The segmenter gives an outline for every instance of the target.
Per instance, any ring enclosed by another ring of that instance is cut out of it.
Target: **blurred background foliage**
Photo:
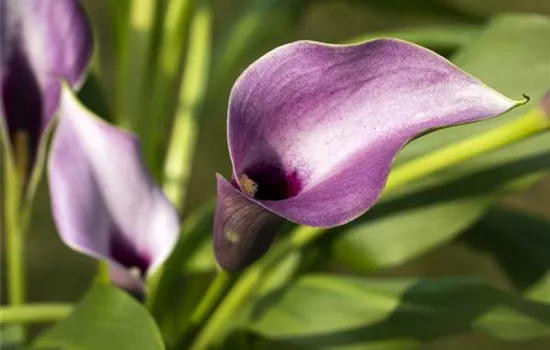
[[[422,342],[425,350],[454,349],[549,349],[550,335],[532,341],[514,337],[512,324],[510,333],[496,338],[482,332],[483,322],[473,328],[466,320],[456,320],[456,307],[471,307],[471,318],[482,314],[485,307],[499,298],[498,294],[475,294],[480,282],[474,278],[452,279],[452,276],[479,276],[494,287],[523,294],[530,299],[550,303],[550,135],[546,133],[483,156],[425,179],[386,198],[360,220],[331,232],[320,239],[301,258],[291,256],[262,295],[281,285],[277,278],[292,278],[299,270],[321,273],[300,279],[278,305],[254,321],[252,326],[231,336],[227,345],[238,348],[253,338],[257,348],[274,349],[285,344],[306,321],[295,323],[277,309],[309,301],[311,313],[300,316],[316,319],[338,318],[343,310],[357,310],[359,324],[365,314],[374,319],[383,313],[385,305],[401,298],[414,305],[429,308],[430,301],[421,296],[433,286],[424,278],[435,277],[448,278],[450,284],[457,283],[452,295],[441,294],[446,301],[442,314],[418,316],[395,310],[391,316],[397,320],[388,336],[373,330],[363,332],[363,342],[351,349],[394,349],[408,347],[413,342]],[[250,0],[226,1],[212,0],[214,24],[212,56],[206,93],[200,114],[200,132],[183,216],[211,201],[215,194],[215,173],[229,174],[230,166],[225,136],[227,100],[232,83],[245,67],[270,49],[293,40],[308,39],[334,43],[352,42],[378,35],[396,36],[422,43],[450,58],[459,66],[509,97],[517,99],[525,92],[535,102],[550,85],[550,4],[545,0]],[[28,242],[29,294],[30,301],[77,301],[86,290],[95,272],[93,261],[66,248],[60,241],[52,224],[46,186],[43,180],[38,193]],[[80,94],[86,105],[108,120],[115,120],[117,87],[121,72],[116,66],[118,41],[125,35],[135,35],[107,14],[108,0],[82,0],[94,26],[97,47],[93,73]],[[440,131],[411,143],[398,158],[399,163],[461,138],[495,126],[526,111],[529,106],[487,122]],[[205,287],[210,281],[214,267],[207,222],[198,231],[205,232],[196,243],[200,248],[182,267],[191,276],[184,282]],[[397,294],[383,294],[381,303],[376,295],[350,296],[357,275],[377,277],[369,281],[371,290],[391,290]],[[322,287],[326,270],[341,273],[343,296],[326,296]],[[326,339],[292,339],[293,346],[314,346],[340,340],[327,335]],[[185,313],[198,300],[198,295],[186,293],[178,307]],[[164,154],[168,137],[150,140],[158,154]],[[412,340],[393,342],[380,341],[392,336],[412,335]],[[119,0],[119,19],[127,15],[127,0]],[[276,292],[258,304],[260,309],[278,297]],[[173,91],[165,91],[167,100],[178,95],[175,78]],[[161,121],[157,127],[168,132],[171,123]],[[259,334],[284,343],[266,343]],[[317,326],[330,334],[331,324]],[[158,168],[156,157],[148,159],[153,168]],[[383,277],[400,277],[387,283]],[[151,126],[144,123],[138,133]]]

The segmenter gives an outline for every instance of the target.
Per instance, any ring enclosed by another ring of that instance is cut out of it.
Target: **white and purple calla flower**
[[[138,142],[134,135],[110,125],[95,116],[80,104],[73,92],[85,78],[92,53],[92,37],[87,19],[77,0],[0,0],[2,15],[1,53],[2,75],[2,118],[13,144],[19,132],[29,135],[34,155],[46,128],[56,114],[59,121],[52,140],[48,165],[48,176],[53,216],[61,238],[70,247],[93,257],[109,261],[112,282],[139,295],[143,293],[143,279],[159,267],[171,251],[178,237],[180,224],[177,212],[154,181],[144,164]],[[140,276],[133,274],[134,267]]]
[[[295,42],[278,48],[266,54],[245,70],[232,88],[228,110],[228,143],[233,169],[231,183],[218,174],[217,180],[218,194],[214,226],[214,246],[217,259],[222,267],[229,270],[241,269],[262,256],[267,250],[284,219],[303,225],[328,228],[345,224],[365,213],[378,199],[385,185],[393,160],[401,149],[415,137],[437,128],[478,121],[504,113],[518,104],[493,90],[433,52],[413,44],[393,39],[379,39],[357,45],[339,46],[306,41]]]
[[[81,105],[66,86],[62,91],[58,112],[59,122],[53,138],[48,166],[48,176],[53,215],[62,240],[73,249],[109,262],[111,277],[116,284],[138,294],[144,292],[142,280],[162,264],[171,251],[178,237],[180,224],[176,210],[164,195],[145,166],[136,135],[114,127],[99,119]],[[136,277],[132,270],[139,272]]]
[[[20,166],[26,167],[24,176],[28,177],[36,160],[44,134],[51,122],[59,100],[61,90],[60,79],[65,80],[74,89],[79,88],[85,77],[92,52],[91,30],[83,10],[76,0],[0,0],[0,64],[1,86],[1,122],[7,130],[7,136],[12,149],[19,147],[16,154],[25,159],[16,159],[16,162],[25,162]]]

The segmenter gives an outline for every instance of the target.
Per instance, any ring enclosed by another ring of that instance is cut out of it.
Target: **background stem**
[[[203,0],[198,2],[196,10],[193,15],[191,22],[188,55],[185,65],[176,115],[173,126],[164,167],[164,191],[173,204],[182,211],[187,192],[187,184],[191,171],[191,167],[195,152],[195,145],[199,134],[198,116],[206,91],[211,54],[212,16],[209,1]]]
[[[19,323],[17,324],[54,322],[67,317],[73,309],[73,304],[57,303],[49,303],[47,304],[36,304],[14,305],[0,308],[0,324]]]

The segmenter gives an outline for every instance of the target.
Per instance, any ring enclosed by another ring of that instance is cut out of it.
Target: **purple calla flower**
[[[92,52],[91,30],[83,10],[76,0],[0,0],[0,66],[1,88],[1,109],[0,122],[5,126],[11,146],[15,149],[15,154],[23,159],[15,159],[20,168],[25,168],[23,176],[28,177],[35,162],[42,137],[57,108],[60,92],[59,78],[65,79],[73,88],[78,88],[83,80]]]
[[[303,41],[287,44],[268,53],[247,68],[234,85],[230,97],[228,115],[228,141],[233,170],[231,183],[218,175],[218,196],[214,226],[214,245],[216,256],[221,266],[230,270],[241,269],[262,256],[267,250],[284,219],[301,224],[319,227],[332,227],[345,224],[363,214],[376,202],[384,187],[394,158],[407,142],[424,133],[442,127],[478,121],[501,114],[517,104],[498,93],[429,50],[403,41],[388,39],[380,39],[357,45],[342,46]]]
[[[62,240],[72,248],[97,258],[107,260],[110,264],[112,278],[116,284],[140,295],[143,291],[142,279],[161,265],[171,251],[179,235],[179,220],[175,209],[163,194],[144,165],[138,142],[134,135],[114,127],[96,117],[79,103],[68,87],[63,87],[58,113],[59,122],[53,138],[48,166],[48,176],[53,215]],[[139,274],[138,279],[130,272],[133,267]]]

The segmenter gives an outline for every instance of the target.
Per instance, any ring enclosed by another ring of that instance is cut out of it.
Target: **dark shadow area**
[[[58,94],[47,96],[45,92],[41,90],[36,74],[27,55],[19,43],[14,45],[3,60],[2,65],[6,73],[3,73],[1,83],[2,115],[15,159],[15,164],[25,170],[24,177],[28,177],[38,157],[38,149],[42,135],[51,117],[45,114],[51,111],[45,111],[45,98],[57,98]],[[18,38],[5,38],[14,41]]]
[[[494,256],[500,265],[519,289],[524,290],[533,285],[550,270],[550,222],[536,217],[501,208],[497,208],[492,210],[474,226],[458,238],[475,249]]]
[[[109,111],[109,107],[105,98],[105,92],[96,74],[92,73],[89,74],[79,92],[78,91],[78,96],[86,107],[93,111],[96,115],[110,123],[115,123],[113,117]]]

